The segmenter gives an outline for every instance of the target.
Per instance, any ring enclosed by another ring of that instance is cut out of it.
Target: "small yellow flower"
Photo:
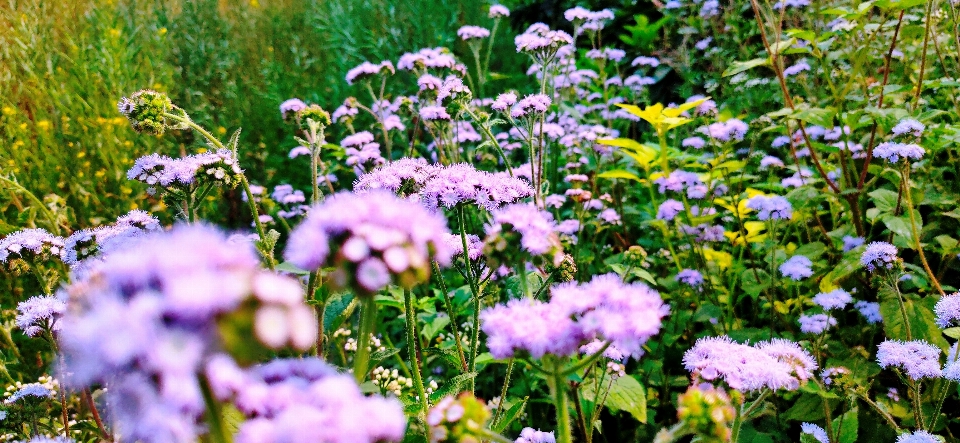
[[[223,134],[224,136],[227,132],[227,129],[224,127],[221,126],[217,128],[217,133],[222,136]]]
[[[84,151],[80,151],[77,153],[77,157],[78,159],[82,159],[86,157],[86,152]]]
[[[105,176],[106,175],[106,171],[102,169],[95,173],[95,175],[97,178],[101,178]]]
[[[200,154],[202,154],[207,152],[207,148],[198,148],[197,151]]]
[[[724,235],[736,245],[742,245],[745,243],[756,243],[764,241],[767,237],[765,233],[767,223],[758,221],[748,221],[744,223],[745,236],[741,236],[739,231],[730,232],[725,230]]]
[[[166,27],[162,27],[158,29],[158,35],[160,36],[164,36],[166,35],[168,31]]]
[[[6,106],[2,108],[2,112],[4,115],[11,116],[15,114],[17,109],[13,109],[15,108],[8,106]]]
[[[115,29],[111,29],[109,32],[110,37],[115,38],[119,38],[121,35],[121,30],[119,29],[113,28]]]

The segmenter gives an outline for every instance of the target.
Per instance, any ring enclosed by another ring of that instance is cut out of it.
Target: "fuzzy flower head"
[[[855,302],[854,306],[860,313],[868,323],[875,324],[880,323],[883,319],[880,310],[880,303],[864,301],[863,300]]]
[[[796,343],[781,339],[775,339],[769,342],[761,342],[754,346],[746,344],[738,344],[727,336],[700,338],[692,349],[686,352],[683,359],[685,367],[697,379],[713,382],[723,380],[733,389],[746,392],[767,388],[774,390],[784,389],[796,391],[803,382],[812,377],[817,365],[813,357]]]
[[[811,315],[800,315],[799,320],[800,328],[801,332],[805,333],[818,335],[821,334],[831,327],[836,325],[838,321],[826,314],[813,314]]]
[[[518,101],[518,97],[516,93],[512,92],[506,92],[498,95],[491,106],[492,109],[500,112],[504,112],[512,107]]]
[[[457,397],[446,397],[436,404],[428,413],[426,421],[429,429],[430,443],[455,443],[471,441],[480,441],[483,436],[482,432],[490,418],[490,412],[484,403],[469,393],[463,392]]]
[[[440,167],[434,170],[433,174],[426,178],[420,191],[421,202],[430,209],[451,208],[459,204],[472,204],[490,212],[504,205],[514,203],[533,194],[533,190],[527,182],[521,179],[510,176],[506,173],[492,173],[479,170],[468,164],[455,164],[444,167]]]
[[[506,7],[499,4],[494,4],[496,5],[491,5],[488,14],[489,18],[498,19],[510,16],[510,10]]]
[[[470,100],[472,96],[471,90],[467,87],[459,77],[451,75],[445,79],[438,92],[437,99],[438,103],[442,103],[449,98],[451,100],[455,102],[466,102]]]
[[[554,431],[548,432],[532,429],[534,428],[526,427],[521,430],[520,436],[516,439],[514,443],[556,443]]]
[[[180,129],[184,126],[179,123],[174,123],[166,114],[178,114],[185,117],[185,113],[174,105],[166,94],[145,89],[137,92],[128,97],[122,97],[118,103],[118,111],[127,118],[135,131],[160,135],[167,129]]]
[[[291,98],[281,103],[279,107],[281,115],[286,119],[290,118],[306,108],[307,104],[301,100],[297,98]]]
[[[885,142],[876,146],[873,152],[875,157],[884,159],[891,163],[897,163],[901,158],[906,159],[918,160],[922,158],[925,153],[925,149],[916,144],[910,143],[910,144],[895,142]]]
[[[865,243],[865,239],[862,237],[854,237],[849,235],[842,238],[843,244],[843,252],[849,252],[849,251],[857,248]]]
[[[444,235],[449,233],[445,219],[439,214],[431,212],[414,202],[400,199],[391,193],[371,191],[363,194],[342,192],[326,198],[321,204],[311,209],[308,216],[292,233],[285,254],[287,260],[303,269],[314,270],[324,267],[337,268],[331,274],[331,284],[338,289],[351,289],[359,295],[370,296],[392,283],[408,288],[429,278],[432,259],[445,266],[450,263],[452,252],[447,246]]]
[[[687,391],[679,396],[677,400],[678,405],[677,410],[678,419],[688,427],[694,430],[696,435],[709,437],[706,441],[726,442],[730,440],[732,423],[736,414],[730,396],[723,390],[707,383],[691,385]]]
[[[941,328],[946,328],[960,324],[960,291],[954,294],[942,296],[935,306],[934,311],[936,315],[936,323]]]
[[[829,438],[825,430],[819,426],[811,423],[802,423],[801,428],[801,434],[805,434],[810,436],[818,442],[821,443],[830,443]]]
[[[429,121],[449,121],[451,118],[445,107],[441,106],[432,105],[430,106],[424,106],[420,109],[419,114],[422,119]]]
[[[757,217],[760,220],[789,220],[792,216],[792,206],[783,196],[772,196],[758,195],[748,200],[746,206],[749,208],[759,211]]]
[[[562,258],[562,247],[556,232],[556,224],[551,214],[531,204],[516,203],[491,212],[493,222],[485,227],[487,237],[485,241],[484,252],[495,268],[501,264],[513,265],[521,261],[532,260],[535,265],[546,264],[559,265]]]
[[[547,112],[552,102],[549,96],[542,94],[532,94],[534,95],[529,95],[518,101],[511,111],[511,116],[514,118],[521,118],[536,115],[541,115]]]
[[[348,71],[345,78],[347,83],[351,85],[359,81],[367,79],[380,74],[386,73],[391,75],[395,73],[395,69],[393,65],[390,61],[384,61],[378,64],[374,64],[367,61],[364,62]]]
[[[568,45],[572,45],[574,41],[570,35],[563,31],[555,30],[551,30],[545,25],[541,23],[535,23],[528,28],[524,33],[520,34],[515,37],[515,45],[518,52],[526,53],[533,57],[536,62],[542,65],[553,60],[560,48]]]
[[[704,278],[702,274],[698,271],[693,269],[685,269],[680,271],[675,278],[675,280],[696,289],[700,288],[704,282]]]
[[[64,245],[64,239],[54,235],[43,229],[37,228],[13,232],[0,240],[0,264],[17,259],[21,259],[30,262],[44,261],[60,255]]]
[[[797,281],[807,278],[813,275],[812,266],[812,261],[808,258],[802,255],[795,255],[780,265],[779,269],[782,275]]]
[[[139,158],[127,172],[128,179],[142,182],[148,186],[147,193],[153,195],[159,189],[170,192],[174,192],[178,190],[188,190],[206,184],[222,187],[233,188],[239,184],[242,171],[232,151],[225,149],[175,159],[157,154],[153,154]]]
[[[911,118],[901,120],[898,124],[893,127],[892,132],[895,136],[902,136],[911,135],[918,138],[922,136],[926,128],[925,124]]]
[[[458,37],[465,41],[476,40],[486,38],[490,36],[490,31],[485,28],[477,26],[472,26],[468,25],[460,28],[457,32]]]
[[[895,443],[943,443],[944,441],[942,437],[930,433],[924,430],[919,430],[912,433],[906,433],[899,435]]]
[[[846,291],[840,288],[824,293],[819,293],[813,298],[813,302],[826,310],[835,310],[844,309],[849,304],[853,302],[851,295]]]
[[[940,364],[941,349],[923,340],[917,340],[906,342],[895,340],[887,340],[880,344],[877,354],[877,361],[882,368],[888,368],[892,367],[902,369],[912,380],[919,380],[923,378],[937,378],[941,376],[942,372]]]
[[[897,249],[894,245],[884,242],[871,242],[866,248],[861,256],[861,263],[866,267],[869,272],[874,272],[879,269],[882,270],[892,270],[899,262],[897,255]]]
[[[685,210],[682,202],[672,199],[666,199],[658,208],[656,218],[659,220],[670,221],[674,219],[677,215]]]
[[[429,179],[442,170],[442,166],[430,164],[423,158],[402,158],[360,176],[354,183],[354,192],[359,193],[380,190],[388,190],[402,197],[406,197],[419,194]]]
[[[40,335],[46,330],[52,333],[60,330],[60,325],[58,321],[66,311],[66,303],[60,296],[36,296],[19,303],[17,307],[18,314],[16,318],[16,325],[27,335],[33,337]]]

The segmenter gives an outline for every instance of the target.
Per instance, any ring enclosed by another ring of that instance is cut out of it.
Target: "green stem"
[[[894,281],[891,282],[897,296],[899,309],[903,318],[906,336],[906,341],[912,341],[912,336],[911,327],[903,298],[898,286],[896,279],[890,279]]]
[[[432,264],[434,272],[437,276],[446,310],[449,317],[454,336],[455,344],[457,349],[463,372],[467,372],[468,366],[464,350],[462,345],[461,336],[456,318],[456,312],[453,308],[444,279],[438,264],[435,260]]]
[[[895,433],[900,434],[900,428],[894,419],[891,415],[872,400],[864,393],[855,390],[855,394],[859,397],[866,403],[874,409],[879,415],[885,419],[890,426],[894,429]]]
[[[556,443],[572,443],[571,427],[569,409],[569,402],[566,392],[565,376],[559,371],[559,363],[554,368],[551,377],[550,388],[556,410],[556,422],[557,420],[556,439]]]
[[[409,289],[404,289],[404,296],[407,338],[408,356],[410,360],[412,374],[416,391],[420,401],[421,409],[417,417],[424,422],[429,406],[423,383],[417,349],[419,341],[416,329],[417,324],[414,309],[412,293]]]
[[[501,419],[501,415],[507,394],[512,373],[515,362],[515,358],[510,358],[508,361],[508,365],[501,391],[500,401],[492,419],[491,423],[495,425]]]
[[[573,374],[586,367],[593,363],[602,356],[605,351],[611,346],[611,342],[606,342],[598,351],[571,367],[562,371],[561,370],[562,375],[568,375]]]
[[[54,235],[61,235],[60,227],[54,215],[50,210],[35,194],[24,187],[16,181],[8,178],[4,176],[0,176],[0,182],[6,183],[11,186],[16,190],[26,195],[28,199],[32,201],[36,208],[40,210],[48,220],[51,230]]]
[[[903,193],[906,202],[910,220],[910,225],[916,248],[924,269],[929,277],[930,281],[942,297],[945,293],[929,265],[924,253],[920,238],[920,233],[917,227],[916,217],[914,213],[914,207],[912,199],[912,194],[909,183],[909,173],[910,167],[909,162],[904,161],[905,165],[902,170],[903,178]]]
[[[365,381],[369,367],[370,349],[370,336],[375,332],[377,320],[377,306],[373,296],[361,297],[361,315],[359,335],[357,341],[357,349],[354,358],[354,375],[358,384]]]
[[[209,380],[205,373],[198,373],[198,380],[206,408],[207,417],[206,420],[209,427],[209,434],[211,443],[229,443],[233,440],[226,431],[226,429],[220,404],[214,397],[212,389]]]

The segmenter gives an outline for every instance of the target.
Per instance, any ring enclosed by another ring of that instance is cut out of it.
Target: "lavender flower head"
[[[371,191],[363,194],[342,192],[326,198],[321,204],[311,209],[306,219],[292,232],[285,254],[287,260],[303,269],[314,270],[324,267],[336,267],[331,276],[331,282],[336,288],[351,289],[362,295],[370,295],[392,283],[410,287],[429,278],[432,259],[445,266],[450,263],[452,252],[446,245],[444,234],[449,234],[445,219],[439,214],[431,212],[415,202],[398,198],[393,194],[381,191]]]
[[[432,121],[449,121],[451,118],[445,107],[441,106],[431,105],[433,106],[425,106],[420,109],[419,113],[420,117],[425,120]]]
[[[26,229],[12,233],[0,240],[0,264],[12,259],[37,260],[44,260],[52,256],[59,256],[64,245],[64,239],[54,235],[43,229]]]
[[[727,336],[700,338],[693,347],[684,354],[683,363],[696,379],[711,381],[723,380],[733,389],[747,392],[767,388],[774,390],[784,389],[797,390],[801,383],[812,377],[817,365],[812,356],[795,343],[781,339],[777,339],[752,346],[736,343]]]
[[[830,443],[829,438],[827,435],[825,430],[819,426],[814,424],[804,422],[801,426],[801,433],[809,435],[813,437],[817,442],[822,443]]]
[[[543,114],[547,112],[552,102],[549,96],[542,94],[532,94],[534,95],[529,95],[518,101],[516,105],[512,108],[511,115],[514,118],[520,118],[525,117],[531,114]]]
[[[518,101],[518,97],[516,93],[512,92],[505,93],[499,94],[491,106],[491,108],[497,111],[503,112],[512,107]]]
[[[232,151],[225,149],[193,155],[177,159],[173,159],[169,157],[153,154],[139,158],[127,172],[127,178],[145,183],[149,186],[148,193],[152,195],[156,192],[156,188],[186,188],[204,183],[208,183],[218,186],[233,188],[239,184],[242,171]]]
[[[771,196],[757,195],[747,201],[746,207],[759,211],[758,216],[758,220],[789,220],[792,216],[792,206],[783,196]]]
[[[865,319],[869,323],[874,324],[879,323],[883,320],[881,315],[879,303],[864,301],[863,300],[855,302],[854,306]]]
[[[866,240],[862,237],[854,237],[849,235],[842,238],[843,244],[843,252],[848,252],[864,244]]]
[[[472,26],[468,25],[462,27],[458,29],[457,34],[462,40],[467,41],[475,39],[482,39],[490,36],[490,30],[477,26]]]
[[[693,288],[699,288],[704,282],[704,278],[700,272],[696,270],[692,269],[685,269],[680,271],[675,278],[676,281],[683,283]]]
[[[19,303],[17,307],[18,314],[16,318],[17,326],[28,336],[34,337],[39,335],[45,331],[57,332],[61,329],[58,320],[62,317],[66,310],[66,302],[59,296],[36,296]]]
[[[920,122],[914,119],[904,119],[892,128],[893,134],[897,136],[911,135],[915,137],[921,137],[926,127]]]
[[[542,261],[558,266],[562,257],[562,247],[556,233],[556,224],[551,214],[531,204],[519,203],[508,205],[492,212],[492,223],[485,226],[486,236],[484,251],[489,258],[496,264],[500,263],[513,264],[522,257],[530,257],[536,262]],[[518,244],[521,251],[515,250]]]
[[[279,107],[282,116],[286,117],[290,114],[295,114],[307,108],[307,104],[301,100],[297,98],[291,98],[281,103]]]
[[[498,305],[481,312],[482,329],[487,335],[487,345],[492,355],[497,358],[508,358],[519,352],[524,352],[535,358],[540,358],[547,354],[563,356],[573,355],[586,340],[585,334],[565,309],[557,305],[527,298],[509,300],[506,305]]]
[[[895,443],[942,443],[943,439],[940,437],[923,430],[919,430],[912,433],[905,433],[899,435]]]
[[[547,432],[536,430],[526,426],[521,432],[519,437],[515,441],[514,443],[556,443],[554,432]]]
[[[869,272],[873,272],[880,269],[892,270],[897,262],[897,248],[890,243],[882,242],[870,242],[861,256],[861,264],[865,266]]]
[[[782,275],[798,281],[813,275],[812,266],[812,261],[808,258],[802,255],[795,255],[780,265],[779,269]]]
[[[466,86],[460,78],[452,75],[446,78],[438,92],[437,99],[438,103],[441,103],[448,98],[449,98],[455,101],[460,100],[469,101],[472,96],[470,89]]]
[[[375,64],[365,61],[364,62],[348,71],[345,78],[347,83],[351,85],[358,81],[366,79],[382,73],[394,74],[395,70],[393,64],[389,61],[384,61],[378,64]]]
[[[656,67],[660,65],[660,60],[654,57],[640,56],[631,61],[631,66],[643,66]]]
[[[488,14],[489,18],[497,19],[510,16],[510,12],[508,8],[500,4],[490,5],[489,13]]]
[[[380,167],[375,170],[362,175],[353,184],[353,191],[359,194],[366,192],[378,190],[388,190],[403,197],[418,194],[430,178],[444,167],[430,164],[425,159],[404,157]]]
[[[478,170],[469,164],[456,164],[437,169],[425,182],[420,193],[422,203],[429,208],[438,208],[442,206],[450,209],[458,204],[474,204],[483,209],[490,211],[494,210],[504,205],[516,202],[533,194],[533,189],[523,180],[510,176],[506,173],[492,173]]]
[[[237,322],[218,323],[219,319],[233,315],[251,319],[253,334],[263,344],[275,349],[290,346],[302,350],[315,343],[317,327],[316,317],[304,302],[302,287],[298,282],[261,269],[253,247],[228,243],[224,235],[213,228],[200,225],[183,225],[168,232],[147,235],[133,244],[111,252],[82,279],[74,282],[65,290],[77,301],[58,323],[71,333],[58,336],[67,384],[74,387],[109,384],[105,400],[112,405],[117,429],[130,441],[156,442],[195,441],[201,430],[198,420],[205,409],[196,374],[212,351],[225,345],[218,329]],[[255,341],[245,340],[244,347],[257,346]]]
[[[696,149],[702,149],[705,145],[705,141],[700,137],[695,136],[691,137],[682,140],[681,145],[684,147],[688,147]]]
[[[849,293],[841,288],[831,291],[823,293],[819,293],[813,298],[813,302],[826,310],[841,309],[845,308],[848,304],[852,303],[853,299]]]
[[[573,39],[570,35],[563,31],[551,30],[545,25],[541,23],[535,23],[528,28],[525,32],[516,36],[514,41],[518,52],[526,53],[532,56],[538,63],[542,64],[553,59],[557,52],[561,47],[573,44]]]
[[[682,202],[672,199],[667,199],[658,208],[656,219],[661,220],[670,221],[674,219],[677,215],[685,210]]]
[[[783,74],[788,77],[797,75],[802,72],[811,70],[811,66],[804,60],[800,60],[793,65],[784,69]]]
[[[936,304],[934,310],[936,317],[936,323],[941,328],[947,328],[953,325],[960,324],[960,292],[943,296]]]
[[[25,385],[24,385],[15,391],[4,400],[4,403],[8,405],[13,404],[21,400],[29,397],[33,397],[41,399],[46,399],[54,396],[55,392],[40,383],[30,383]]]
[[[923,340],[917,340],[906,342],[895,340],[887,340],[880,344],[877,354],[877,361],[882,368],[896,367],[902,370],[913,380],[919,380],[923,378],[937,378],[941,376],[942,372],[939,359],[941,352],[939,348]]]
[[[750,127],[741,120],[733,118],[723,122],[714,123],[704,127],[699,128],[698,131],[720,142],[739,141],[743,140]]]
[[[917,160],[921,159],[925,153],[925,149],[916,144],[908,144],[896,142],[885,142],[876,146],[874,150],[874,156],[884,159],[892,163],[897,163],[901,158]]]
[[[471,234],[466,235],[468,255],[469,260],[476,261],[483,255],[483,243],[479,236]],[[454,256],[463,256],[463,238],[457,234],[444,234],[444,239],[447,246]]]
[[[821,334],[831,327],[836,325],[838,321],[826,314],[813,314],[811,315],[800,315],[799,320],[800,328],[801,332],[805,333],[818,335]]]

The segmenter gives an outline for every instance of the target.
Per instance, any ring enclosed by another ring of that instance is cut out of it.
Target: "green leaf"
[[[881,218],[887,228],[892,232],[906,239],[911,248],[915,248],[915,242],[909,220],[905,217],[886,216]]]
[[[933,306],[937,301],[932,297],[926,297],[922,299],[911,295],[904,295],[904,311],[909,322],[912,340],[925,340],[943,349],[947,349],[949,345],[943,337],[942,332],[936,324],[936,317],[933,311]],[[907,340],[906,327],[903,314],[900,308],[896,293],[889,289],[882,289],[881,293],[882,297],[880,310],[883,318],[884,332],[889,339]]]
[[[833,118],[836,113],[836,110],[832,108],[806,108],[797,110],[793,115],[793,117],[799,120],[816,125],[824,127],[833,127]]]
[[[491,425],[491,430],[498,433],[502,432],[508,426],[521,414],[529,398],[525,396],[522,400],[514,404],[502,414],[496,422]]]
[[[606,171],[597,175],[598,178],[617,179],[628,179],[633,180],[638,182],[642,182],[642,179],[638,176],[625,170],[613,170],[609,171]]]
[[[431,403],[435,403],[447,396],[457,394],[462,391],[463,386],[470,380],[477,376],[477,372],[468,372],[455,376],[442,385],[429,396]]]
[[[793,406],[784,413],[781,417],[787,420],[802,421],[808,422],[824,418],[823,409],[823,401],[819,395],[803,393],[794,403]]]
[[[397,354],[400,352],[400,349],[394,348],[386,348],[384,349],[373,352],[370,356],[370,365],[371,367],[375,366],[384,360]]]
[[[858,416],[858,407],[853,407],[841,416],[834,419],[832,424],[834,431],[836,434],[837,443],[856,443],[858,436],[858,429],[859,425]]]
[[[304,270],[289,262],[282,262],[275,267],[275,270],[292,274],[299,275],[308,275],[309,271]]]
[[[232,135],[227,143],[226,148],[234,152],[238,151],[239,138],[241,131],[239,127]]]
[[[796,38],[789,38],[791,39],[784,40],[777,43],[771,47],[771,52],[775,55],[779,54],[784,50],[790,47],[796,43]]]
[[[758,58],[742,62],[737,61],[735,62],[723,72],[722,76],[725,77],[732,76],[758,66],[770,66],[770,61],[769,57],[764,57],[762,58]]]
[[[863,247],[858,247],[846,253],[838,264],[833,267],[821,280],[819,286],[820,291],[825,292],[831,291],[839,287],[841,281],[853,274],[862,268],[862,264],[860,258],[862,253]]]
[[[622,376],[613,382],[609,391],[606,404],[610,409],[615,411],[620,410],[628,412],[641,423],[646,423],[647,419],[646,404],[646,391],[642,385],[635,379],[629,376]]]
[[[877,189],[868,193],[868,194],[878,210],[885,213],[893,213],[897,205],[898,197],[898,193],[887,189]]]

